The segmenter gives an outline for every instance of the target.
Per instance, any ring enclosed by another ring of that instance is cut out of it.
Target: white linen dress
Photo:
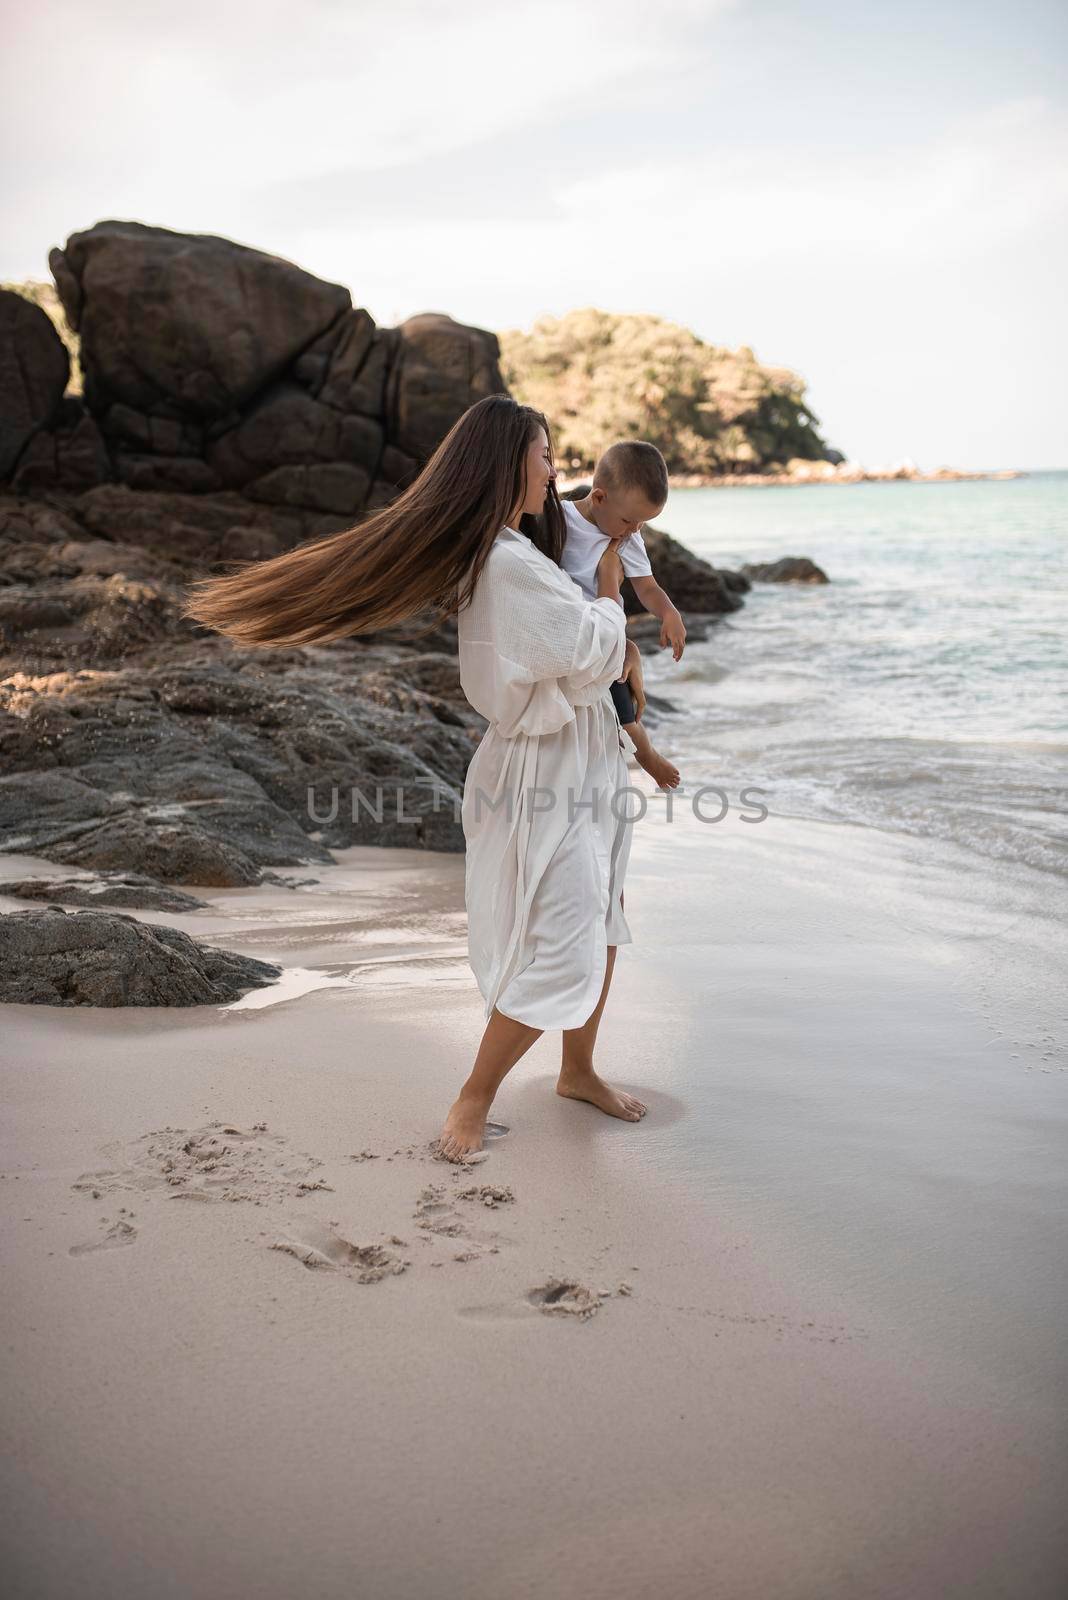
[[[498,534],[469,604],[457,613],[460,681],[470,704],[490,722],[467,772],[461,812],[465,838],[469,960],[490,1018],[493,1009],[541,1031],[582,1027],[598,1004],[606,970],[607,946],[633,942],[620,902],[629,854],[637,794],[629,792],[625,753],[636,747],[619,722],[607,686],[622,673],[626,640],[624,609],[608,597],[587,600],[574,580],[519,531],[507,526]]]

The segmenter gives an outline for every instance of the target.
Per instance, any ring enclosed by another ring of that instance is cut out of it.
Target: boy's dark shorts
[[[624,682],[612,682],[610,686],[611,694],[621,725],[626,725],[635,722],[635,703],[628,684]]]

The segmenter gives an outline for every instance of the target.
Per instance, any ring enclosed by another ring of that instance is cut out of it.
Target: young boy
[[[656,581],[639,529],[660,514],[668,496],[668,477],[664,458],[654,445],[641,441],[623,441],[610,446],[596,464],[591,493],[580,501],[562,501],[567,531],[561,565],[578,584],[587,599],[597,598],[596,568],[609,542],[617,549],[625,573],[644,609],[661,620],[660,646],[671,646],[675,662],[681,658],[687,634],[682,616]],[[661,788],[675,788],[679,782],[679,770],[658,752],[636,718],[636,708],[628,684],[614,681],[610,687],[619,720],[635,746],[636,759]]]

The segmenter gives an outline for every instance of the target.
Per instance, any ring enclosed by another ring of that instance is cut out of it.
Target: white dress
[[[490,721],[465,780],[461,818],[465,836],[469,960],[490,1018],[493,1009],[541,1031],[582,1027],[599,1002],[609,946],[633,942],[620,902],[630,847],[636,795],[627,791],[626,752],[636,748],[619,723],[607,686],[622,673],[626,640],[624,609],[611,598],[586,599],[576,582],[520,532],[509,527],[498,533],[471,600],[457,615],[460,681],[469,702]]]

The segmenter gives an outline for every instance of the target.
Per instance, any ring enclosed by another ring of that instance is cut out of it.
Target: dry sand
[[[206,915],[145,915],[294,968],[286,987],[224,1011],[3,1010],[4,1465],[2,1530],[8,1593],[20,1597],[377,1600],[540,1600],[563,1595],[638,1600],[662,1590],[679,1600],[1044,1599],[1065,1592],[1065,1072],[1049,879],[999,880],[952,854],[858,830],[786,821],[701,827],[684,812],[672,826],[650,818],[637,829],[626,898],[635,944],[622,950],[598,1048],[601,1072],[647,1101],[648,1115],[632,1125],[553,1094],[560,1038],[546,1034],[501,1086],[484,1160],[462,1169],[433,1158],[432,1145],[482,1030],[482,1006],[465,959],[462,858],[356,849],[312,887],[215,893]],[[9,857],[5,877],[44,868]]]

